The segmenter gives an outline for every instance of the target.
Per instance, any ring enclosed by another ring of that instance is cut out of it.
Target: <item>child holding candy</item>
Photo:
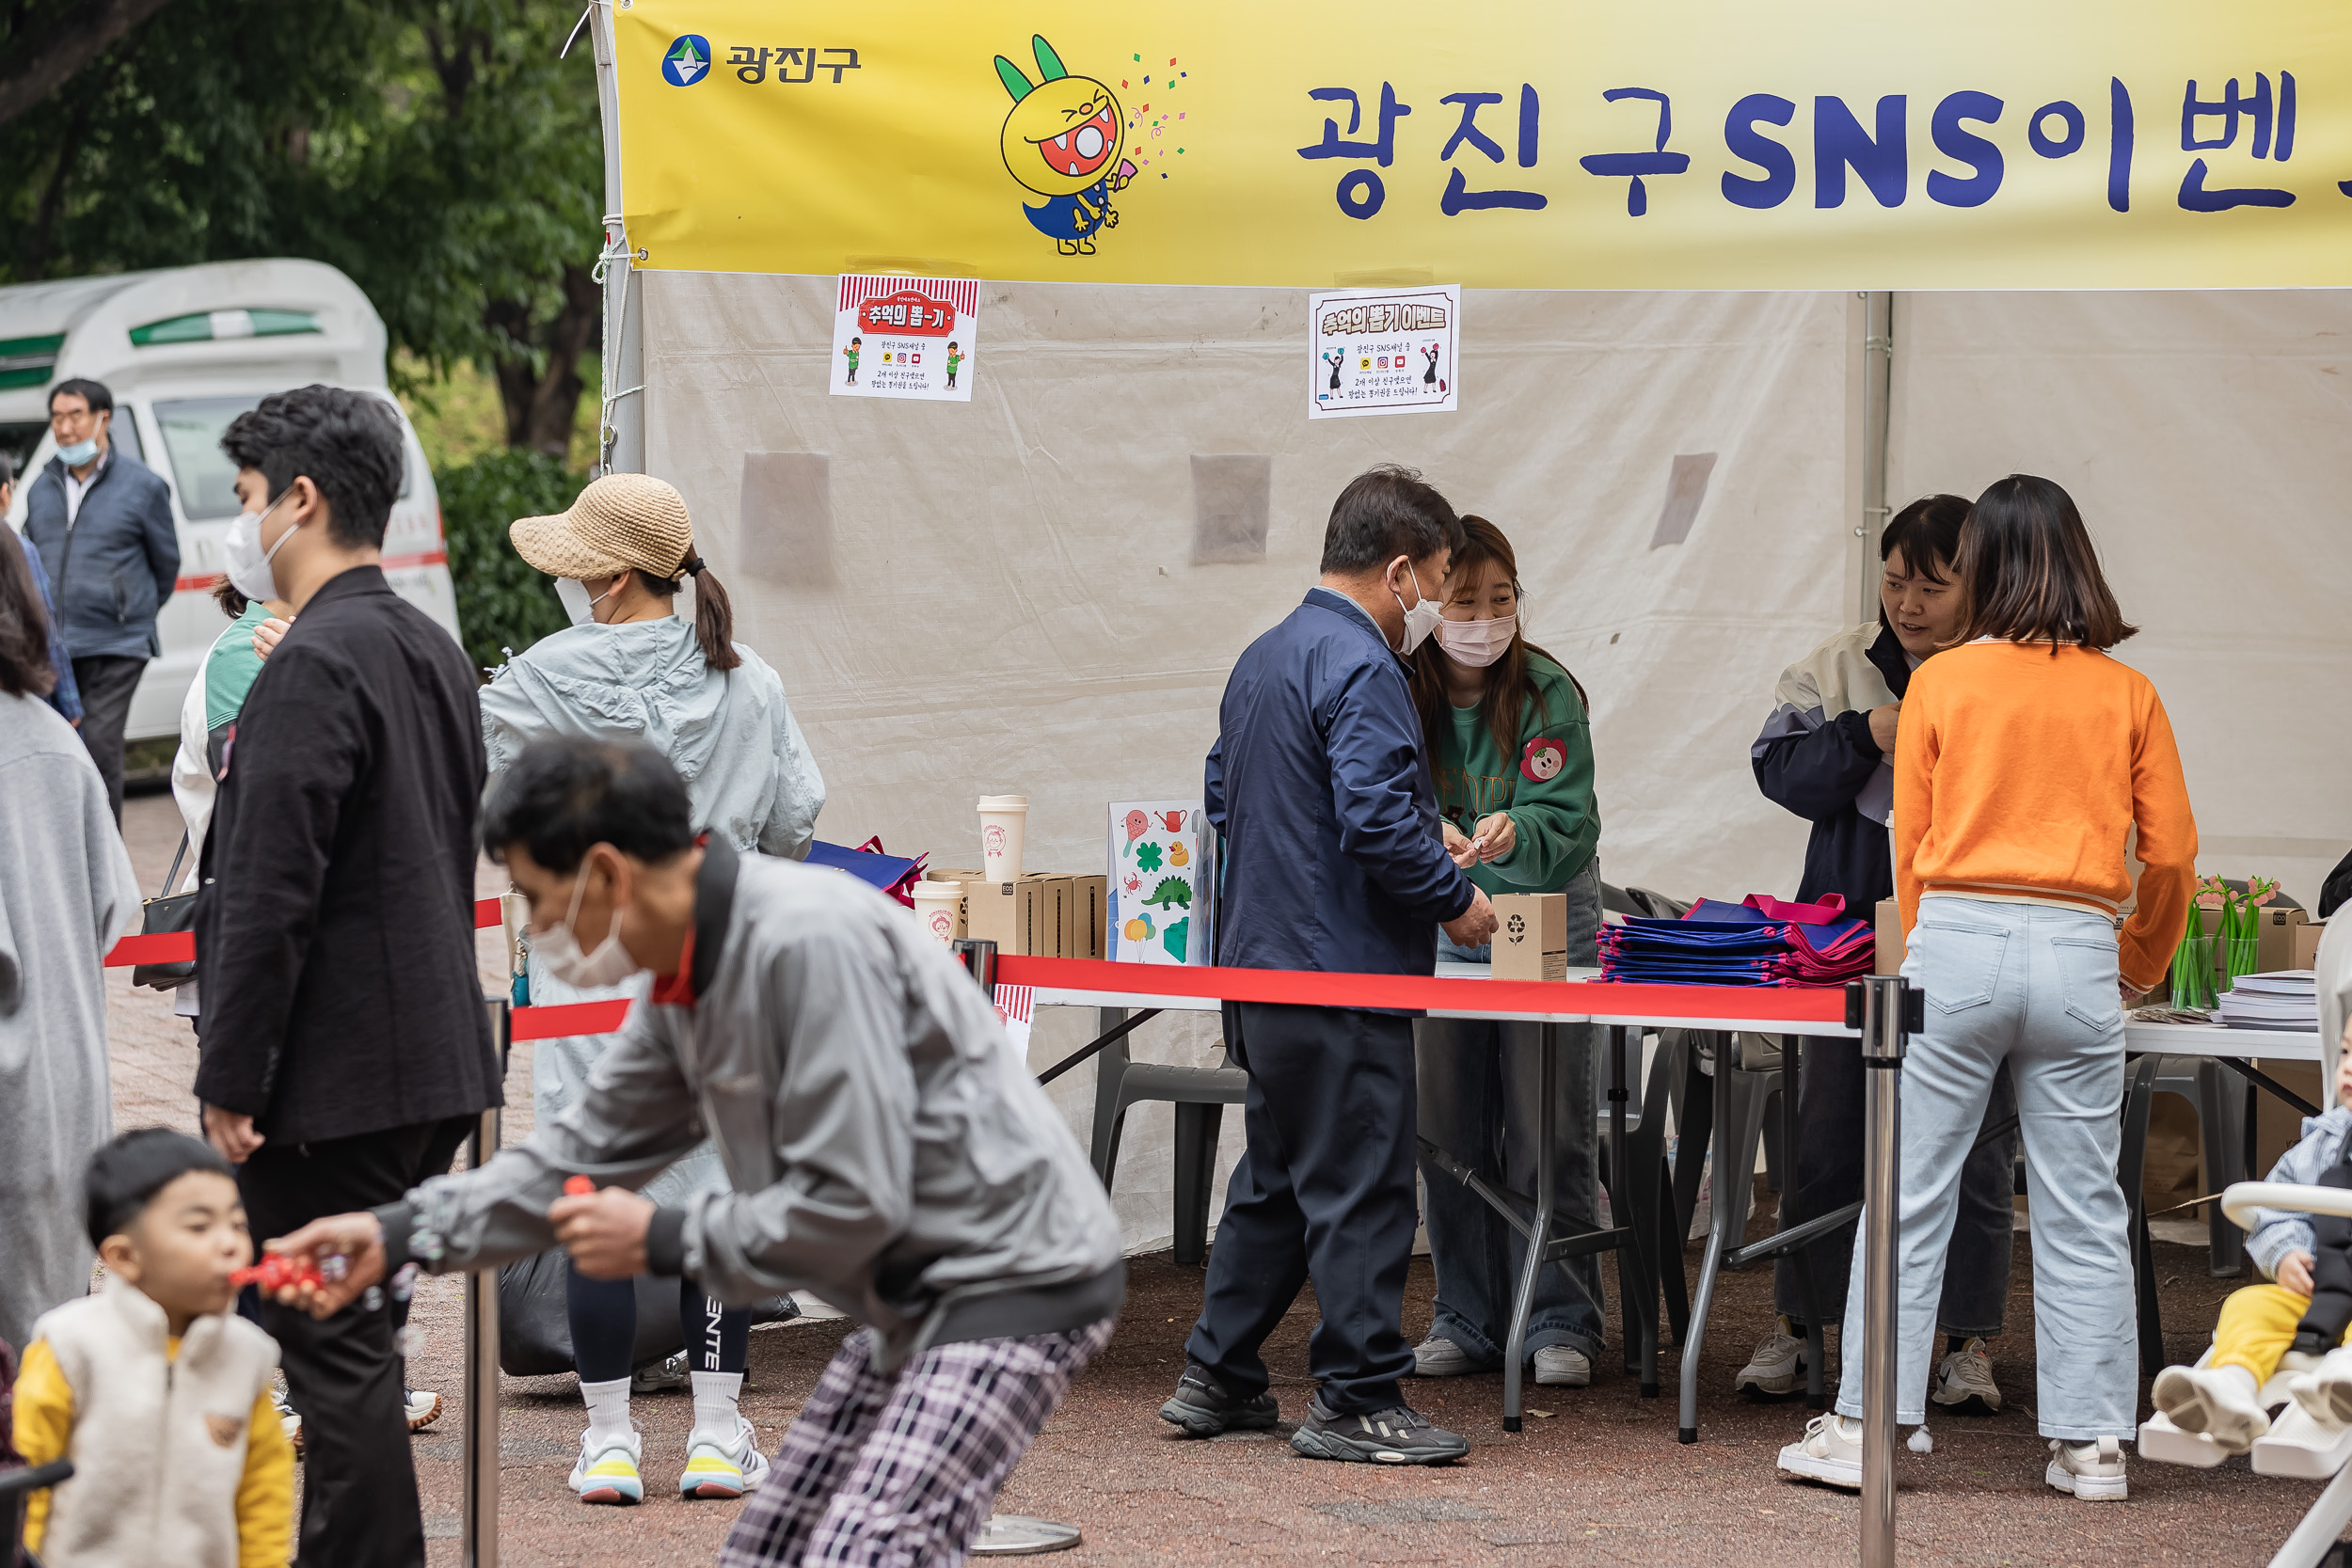
[[[297,1269],[313,1284],[319,1275],[295,1259],[273,1258],[259,1270],[245,1269],[253,1250],[231,1167],[206,1144],[167,1129],[150,1128],[119,1135],[94,1154],[84,1180],[87,1227],[108,1275],[99,1291],[56,1308],[38,1320],[14,1390],[14,1445],[34,1466],[70,1457],[76,1476],[30,1499],[24,1542],[51,1568],[121,1562],[170,1563],[194,1568],[279,1568],[291,1556],[294,1455],[269,1398],[278,1350],[271,1338],[231,1309],[242,1276]],[[263,1277],[263,1288],[302,1280]]]

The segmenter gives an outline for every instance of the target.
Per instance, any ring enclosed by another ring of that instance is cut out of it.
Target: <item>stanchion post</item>
[[[496,1269],[470,1271],[466,1277],[464,1308],[465,1352],[463,1452],[464,1486],[460,1533],[463,1568],[496,1568],[499,1560],[500,1439],[499,1325]],[[495,1154],[501,1142],[501,1113],[494,1106],[482,1112],[469,1144],[469,1166],[477,1169]],[[506,1067],[511,1037],[509,1003],[503,998],[485,998],[501,1076]]]
[[[1861,1029],[1861,1055],[1866,1069],[1865,1275],[1864,1419],[1860,1556],[1862,1568],[1895,1568],[1897,1380],[1899,1323],[1896,1291],[1899,1207],[1900,1071],[1911,1030],[1921,1027],[1924,993],[1911,990],[1899,976],[1872,976],[1848,985],[1848,1025]]]

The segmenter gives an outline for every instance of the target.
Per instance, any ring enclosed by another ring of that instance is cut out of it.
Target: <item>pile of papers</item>
[[[1869,921],[1845,918],[1843,898],[1834,895],[1817,904],[1800,905],[1756,894],[1736,905],[1703,899],[1681,919],[1629,918],[1621,925],[1603,926],[1598,937],[1602,980],[1634,983],[1762,986],[1834,986],[1872,972],[1876,936]]]
[[[2218,998],[2218,1012],[2222,1022],[2231,1027],[2292,1031],[2315,1031],[2318,1027],[2315,972],[2312,970],[2292,970],[2243,975]]]

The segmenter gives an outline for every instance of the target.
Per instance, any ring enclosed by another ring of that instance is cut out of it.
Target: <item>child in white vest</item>
[[[269,1399],[278,1351],[273,1338],[232,1311],[231,1272],[249,1262],[253,1247],[231,1169],[209,1146],[179,1132],[152,1127],[120,1135],[93,1155],[85,1181],[87,1224],[107,1275],[99,1292],[54,1308],[37,1321],[14,1390],[14,1445],[34,1465],[69,1457],[76,1476],[30,1500],[24,1540],[49,1568],[119,1568],[167,1563],[193,1568],[282,1568],[292,1553],[293,1450]]]

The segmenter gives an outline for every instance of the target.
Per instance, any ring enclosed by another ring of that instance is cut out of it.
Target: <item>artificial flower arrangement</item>
[[[2209,1006],[2213,1005],[2215,962],[2212,942],[2220,942],[2222,978],[2219,990],[2231,990],[2239,976],[2254,972],[2258,964],[2259,908],[2275,898],[2280,885],[2274,878],[2249,877],[2243,891],[2231,888],[2218,877],[2201,878],[2187,914],[2184,939],[2174,957],[2172,981],[2175,1006]],[[2217,932],[2209,938],[2203,930],[2202,911],[2218,911]]]

